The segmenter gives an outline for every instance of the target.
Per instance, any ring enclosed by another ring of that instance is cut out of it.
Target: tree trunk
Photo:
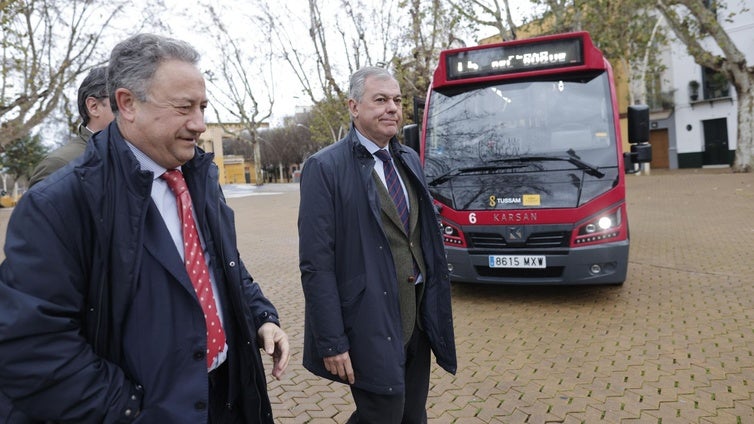
[[[752,172],[752,156],[754,153],[753,147],[754,131],[754,73],[747,72],[742,72],[745,78],[742,84],[736,83],[738,102],[737,114],[738,124],[738,130],[736,154],[733,166],[733,172]]]

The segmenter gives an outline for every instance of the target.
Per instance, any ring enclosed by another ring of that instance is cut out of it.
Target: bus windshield
[[[456,190],[452,195],[458,202],[464,186],[481,188],[484,195],[499,186],[514,183],[547,196],[552,184],[576,184],[576,191],[569,197],[554,195],[549,197],[551,207],[573,207],[588,199],[582,195],[585,183],[605,179],[604,184],[595,184],[608,188],[617,174],[618,162],[608,76],[605,71],[568,78],[562,76],[547,80],[503,82],[469,87],[436,89],[431,93],[425,133],[425,173],[430,186],[441,197],[451,196],[448,192],[455,184]],[[476,203],[471,197],[461,203]],[[527,188],[527,180],[536,186]]]

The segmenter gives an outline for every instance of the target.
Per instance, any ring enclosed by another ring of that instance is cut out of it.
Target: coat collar
[[[349,143],[356,157],[360,159],[374,159],[372,154],[368,150],[360,141],[355,128],[352,122],[350,130],[344,140]],[[403,145],[398,141],[397,137],[393,137],[389,142],[389,149],[394,156],[401,157],[405,152],[406,146]]]
[[[80,168],[92,170],[99,167],[104,173],[115,172],[122,172],[125,183],[136,183],[137,186],[130,185],[132,189],[144,188],[144,184],[151,188],[152,172],[142,170],[138,161],[130,149],[118,127],[116,119],[103,130],[93,135],[92,140],[92,146],[88,158]],[[193,158],[182,166],[186,175],[194,172],[206,172],[214,157],[214,153],[207,153],[197,147]],[[101,167],[103,160],[109,160],[112,166]],[[206,178],[206,173],[202,176]]]

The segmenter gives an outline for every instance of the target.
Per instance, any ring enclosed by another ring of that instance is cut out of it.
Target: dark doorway
[[[703,154],[703,165],[730,165],[730,158],[728,144],[727,119],[723,118],[718,119],[708,120],[703,121],[704,140],[705,146]]]

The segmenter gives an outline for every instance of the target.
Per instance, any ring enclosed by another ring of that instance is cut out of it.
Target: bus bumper
[[[514,251],[476,253],[463,249],[446,246],[451,281],[458,282],[509,285],[593,285],[607,284],[620,285],[626,280],[629,246],[629,240],[619,242],[561,250],[554,252],[535,252],[528,250],[525,254],[545,255],[547,267],[542,269],[520,268],[489,268],[489,258],[490,254],[511,255],[524,254]]]

